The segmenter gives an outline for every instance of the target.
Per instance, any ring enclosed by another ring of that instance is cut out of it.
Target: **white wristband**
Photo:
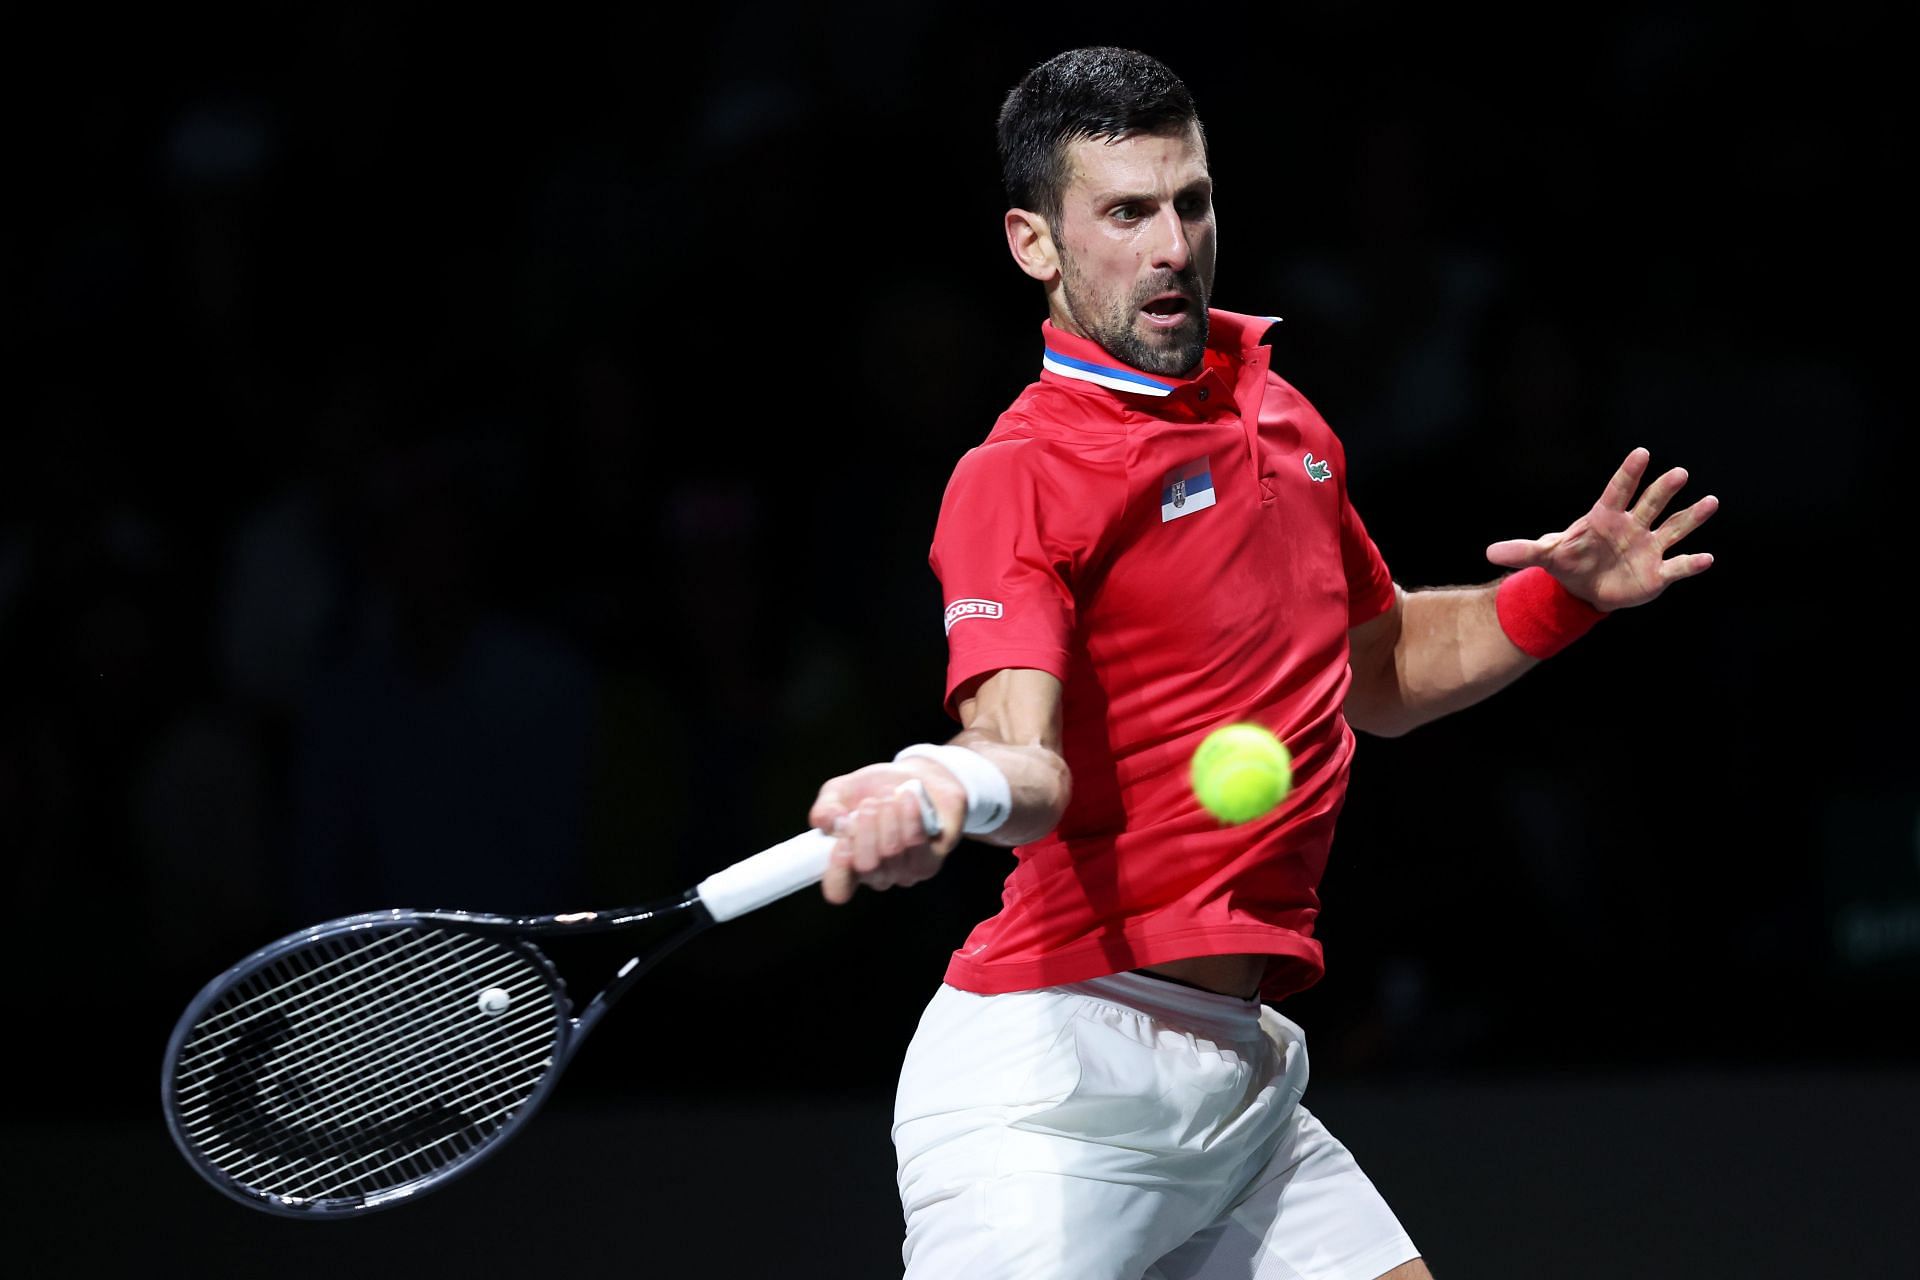
[[[895,762],[912,757],[925,757],[943,765],[960,781],[967,797],[967,810],[963,826],[964,834],[981,835],[991,833],[1003,825],[1012,814],[1010,785],[1002,771],[983,756],[964,747],[921,743],[904,748],[893,757]]]

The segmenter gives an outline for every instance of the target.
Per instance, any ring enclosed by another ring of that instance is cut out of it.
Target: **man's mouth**
[[[1172,293],[1161,295],[1148,300],[1140,309],[1149,324],[1154,327],[1163,329],[1176,327],[1187,319],[1191,310],[1191,304],[1188,298],[1181,294]]]

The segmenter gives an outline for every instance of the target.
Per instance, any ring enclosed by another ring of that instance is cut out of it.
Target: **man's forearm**
[[[1009,743],[979,729],[967,729],[951,740],[951,744],[972,750],[1000,770],[1007,780],[1012,801],[1011,814],[1003,825],[991,834],[969,837],[986,843],[1010,847],[1040,838],[1053,829],[1063,815],[1070,795],[1070,774],[1061,756],[1045,745]]]
[[[1065,812],[1070,793],[1070,774],[1061,754],[1063,705],[1060,679],[1039,669],[1007,668],[994,672],[962,696],[958,709],[963,728],[946,746],[974,753],[1004,776],[1010,815],[995,829],[970,837],[983,842],[1010,847],[1042,837],[1055,827]],[[949,783],[948,777],[928,775],[922,780],[936,794]]]
[[[1408,592],[1403,598],[1401,633],[1391,652],[1392,671],[1376,673],[1377,696],[1373,697],[1365,728],[1392,737],[1479,702],[1539,664],[1511,642],[1501,627],[1496,609],[1497,583],[1468,588],[1443,588]]]

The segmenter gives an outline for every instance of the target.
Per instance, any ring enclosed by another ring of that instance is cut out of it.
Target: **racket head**
[[[216,1188],[252,1208],[307,1219],[354,1216],[407,1201],[464,1173],[498,1148],[532,1117],[552,1089],[577,1039],[564,984],[542,952],[505,930],[508,919],[390,910],[345,918],[303,930],[262,948],[208,984],[188,1007],[170,1036],[162,1077],[162,1102],[170,1133],[184,1156]]]

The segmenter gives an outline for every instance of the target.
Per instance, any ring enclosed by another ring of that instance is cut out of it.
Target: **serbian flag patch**
[[[1215,496],[1208,457],[1204,456],[1174,469],[1165,476],[1162,483],[1161,510],[1163,523],[1203,510],[1215,504]]]

